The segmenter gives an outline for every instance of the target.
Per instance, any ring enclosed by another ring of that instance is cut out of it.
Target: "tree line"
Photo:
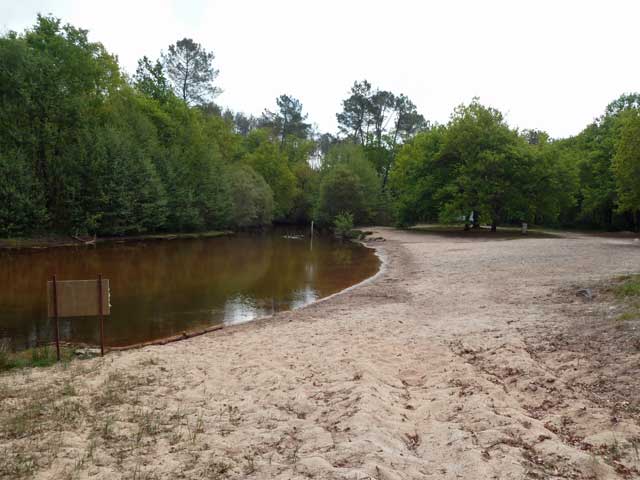
[[[603,114],[576,136],[564,139],[552,140],[546,132],[535,130],[518,130],[510,128],[499,111],[482,105],[477,99],[456,109],[447,125],[439,125],[419,133],[402,147],[392,173],[392,185],[394,189],[399,223],[407,225],[424,221],[473,221],[476,225],[481,221],[493,225],[526,222],[542,225],[637,231],[640,227],[640,94],[625,94],[608,105]]]
[[[221,108],[214,102],[218,92],[214,54],[187,37],[169,46],[158,59],[140,58],[135,74],[128,76],[100,43],[88,41],[88,32],[47,16],[39,16],[34,26],[21,33],[9,32],[0,38],[0,236],[22,236],[49,233],[124,235],[151,232],[252,228],[277,223],[309,223],[331,226],[340,214],[347,213],[359,224],[376,223],[409,225],[425,221],[503,224],[526,221],[538,224],[636,229],[640,222],[640,95],[625,95],[608,106],[604,114],[577,136],[556,140],[537,130],[519,131],[508,126],[500,112],[475,101],[457,108],[446,125],[430,124],[407,96],[376,88],[365,80],[354,82],[337,115],[338,135],[317,132],[299,100],[285,93],[276,99],[275,108],[256,117]]]

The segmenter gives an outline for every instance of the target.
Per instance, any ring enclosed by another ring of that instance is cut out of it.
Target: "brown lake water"
[[[103,244],[91,247],[71,247],[0,252],[0,341],[8,342],[11,349],[21,349],[51,341],[53,337],[52,321],[47,318],[46,283],[55,272],[59,280],[96,278],[98,272],[111,281],[111,316],[105,320],[105,341],[108,346],[123,346],[166,337],[219,324],[229,325],[248,321],[277,311],[297,308],[361,282],[378,271],[380,263],[373,250],[351,243],[320,236],[291,239],[284,238],[285,231],[277,229],[268,233],[242,234],[219,238],[162,240]],[[98,321],[94,318],[60,319],[61,341],[83,343],[99,343]]]

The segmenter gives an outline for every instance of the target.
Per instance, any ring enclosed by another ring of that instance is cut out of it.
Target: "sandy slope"
[[[556,340],[569,335],[589,318],[605,321],[607,305],[589,305],[563,293],[581,285],[593,285],[616,274],[640,271],[640,250],[629,241],[585,236],[507,241],[475,241],[380,229],[387,242],[372,242],[386,259],[386,269],[371,282],[302,310],[280,314],[276,319],[245,325],[174,344],[115,354],[61,368],[0,376],[0,478],[32,474],[39,478],[274,478],[407,479],[640,478],[636,438],[640,439],[637,412],[611,408],[611,396],[594,397],[594,382],[606,381],[606,364],[595,369],[589,349],[567,345],[548,348]],[[631,389],[640,369],[640,359],[630,352],[626,371]]]

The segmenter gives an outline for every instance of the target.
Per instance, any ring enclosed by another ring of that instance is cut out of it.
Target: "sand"
[[[384,258],[384,269],[370,281],[300,310],[164,346],[110,354],[106,357],[0,376],[0,478],[129,478],[420,479],[639,478],[640,412],[638,380],[640,348],[634,350],[638,322],[615,323],[616,305],[604,295],[591,302],[574,294],[581,287],[597,288],[617,275],[640,271],[640,249],[632,240],[572,234],[559,237],[487,240],[380,229],[373,236],[386,239],[368,242]]]

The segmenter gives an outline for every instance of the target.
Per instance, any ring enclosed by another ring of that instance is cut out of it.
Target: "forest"
[[[605,107],[603,114],[572,138],[555,139],[539,129],[519,130],[508,125],[501,112],[474,99],[455,108],[447,124],[429,123],[407,96],[377,88],[365,80],[353,82],[336,114],[338,133],[319,132],[314,128],[299,99],[285,93],[274,100],[277,107],[256,117],[221,107],[214,102],[218,93],[215,55],[188,37],[168,46],[158,59],[142,57],[134,74],[128,75],[102,44],[89,41],[88,32],[49,16],[39,16],[34,26],[21,33],[9,32],[0,37],[0,238],[52,234],[116,236],[155,232],[184,232],[261,227],[275,223],[333,225],[340,213],[352,216],[355,223],[407,226],[422,222],[510,225],[525,221],[536,225],[613,230],[640,229],[640,93],[624,94]]]

